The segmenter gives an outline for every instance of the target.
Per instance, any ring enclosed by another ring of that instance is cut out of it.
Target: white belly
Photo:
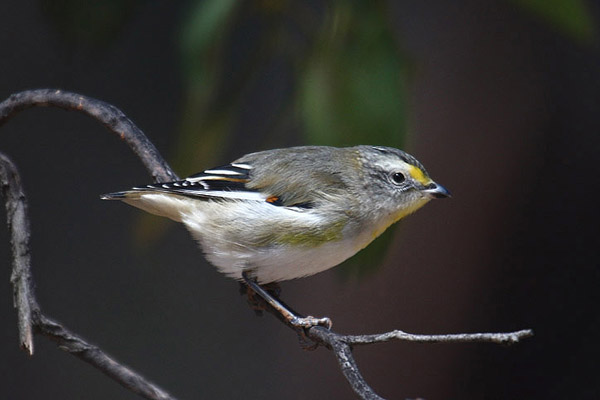
[[[349,241],[327,242],[319,246],[310,248],[285,246],[257,251],[242,252],[238,253],[229,251],[225,252],[214,251],[206,252],[206,256],[222,273],[239,280],[243,271],[249,271],[251,276],[256,278],[260,284],[264,283],[287,280],[308,276],[324,271],[339,264],[356,253],[360,249]],[[203,249],[219,247],[207,239],[201,242]]]
[[[251,243],[255,238],[273,230],[285,230],[288,223],[294,226],[306,226],[306,230],[323,223],[323,217],[306,212],[292,211],[284,207],[275,207],[266,203],[249,204],[241,201],[234,206],[230,203],[222,209],[211,207],[210,211],[198,210],[182,217],[182,221],[199,242],[208,260],[216,266],[222,273],[239,280],[243,271],[247,271],[261,283],[294,279],[315,274],[337,265],[353,255],[366,244],[356,240],[346,239],[347,235],[341,232],[339,239],[327,241],[321,244],[312,243],[306,244],[292,243],[288,244],[276,243],[263,246]],[[222,229],[227,224],[236,225]]]
[[[200,201],[186,198],[153,193],[143,195],[129,203],[152,213],[165,216],[183,223],[201,246],[208,260],[212,263],[223,273],[235,279],[241,279],[242,271],[247,271],[261,283],[288,280],[315,274],[339,264],[367,245],[375,237],[371,234],[351,235],[345,230],[334,240],[328,240],[321,244],[314,243],[302,244],[295,243],[285,244],[279,243],[264,245],[256,243],[257,239],[272,231],[283,232],[290,226],[299,227],[298,232],[308,231],[321,226],[328,219],[312,211],[294,211],[284,207],[277,207],[264,202],[241,201],[224,203]]]

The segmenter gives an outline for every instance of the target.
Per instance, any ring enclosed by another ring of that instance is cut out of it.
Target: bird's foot
[[[283,320],[297,331],[302,332],[316,326],[320,326],[330,330],[332,326],[332,320],[326,317],[318,318],[311,316],[303,317],[292,310],[277,298],[278,293],[274,295],[272,286],[267,286],[269,290],[266,290],[254,280],[249,277],[245,271],[242,275],[244,282],[247,286],[247,291],[250,305],[256,310],[266,310],[265,303],[273,309]],[[278,284],[276,290],[279,289]]]
[[[291,325],[298,328],[308,329],[317,326],[321,326],[329,330],[332,328],[332,323],[331,319],[327,317],[317,318],[312,316],[302,317],[295,315],[287,321],[291,324]]]

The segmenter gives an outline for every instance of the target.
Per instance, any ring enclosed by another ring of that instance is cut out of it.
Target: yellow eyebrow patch
[[[417,167],[411,165],[410,167],[409,165],[409,173],[413,179],[424,185],[428,184],[431,180],[431,179],[427,177],[421,169]]]

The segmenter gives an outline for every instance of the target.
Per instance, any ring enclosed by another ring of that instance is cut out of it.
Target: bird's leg
[[[247,297],[247,301],[250,306],[254,311],[257,316],[262,316],[264,310],[266,310],[267,304],[261,297],[244,282],[239,282],[240,288],[240,294]],[[276,299],[278,299],[281,291],[280,285],[275,282],[261,286],[269,294]]]
[[[254,280],[249,277],[246,272],[242,272],[242,277],[246,285],[259,296],[272,308],[279,313],[286,322],[293,327],[306,329],[315,326],[322,326],[330,330],[332,326],[332,322],[328,317],[320,318],[313,317],[311,316],[303,317],[297,314],[265,290]]]

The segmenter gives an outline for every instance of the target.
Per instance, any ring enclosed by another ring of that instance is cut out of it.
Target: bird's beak
[[[432,183],[426,186],[422,191],[424,193],[433,198],[446,198],[451,197],[451,194],[447,189],[440,185],[434,182],[432,182]]]

